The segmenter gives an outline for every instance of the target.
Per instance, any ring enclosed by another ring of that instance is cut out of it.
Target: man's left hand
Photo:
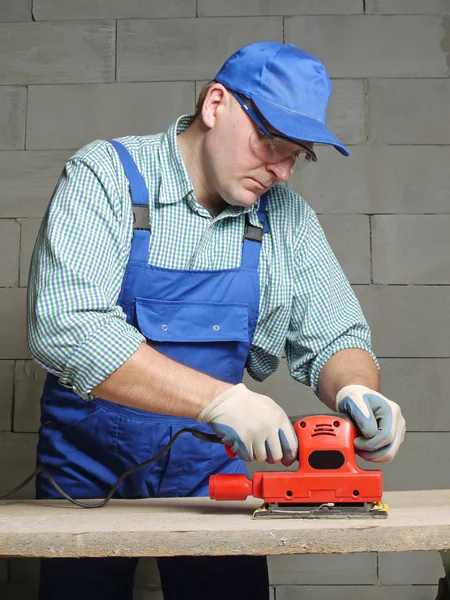
[[[336,397],[336,410],[349,415],[363,435],[355,439],[355,452],[366,461],[375,462],[390,462],[396,454],[400,445],[403,441],[405,434],[405,420],[401,412],[399,405],[389,400],[378,392],[361,385],[348,385],[341,389]]]

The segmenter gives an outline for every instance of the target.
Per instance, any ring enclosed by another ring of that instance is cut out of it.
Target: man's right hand
[[[209,423],[218,437],[222,439],[223,443],[229,445],[238,456],[245,461],[255,460],[275,463],[280,461],[286,466],[291,464],[297,459],[298,451],[298,440],[289,419],[284,411],[270,397],[250,391],[244,384],[240,383],[225,391],[204,408],[198,416],[196,420]]]

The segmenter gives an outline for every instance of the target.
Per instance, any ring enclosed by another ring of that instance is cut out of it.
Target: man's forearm
[[[132,407],[159,413],[196,418],[205,406],[227,389],[231,387],[231,385],[194,370],[168,358],[145,344],[141,344],[135,353],[103,382],[92,390],[92,394],[98,397]]]
[[[326,405],[334,410],[336,395],[344,386],[355,384],[363,385],[377,391],[379,390],[379,377],[378,370],[374,361],[370,354],[363,350],[355,348],[351,348],[342,350],[334,354],[325,364],[320,374],[318,384],[320,397]]]

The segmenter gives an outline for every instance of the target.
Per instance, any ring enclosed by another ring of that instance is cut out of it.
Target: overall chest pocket
[[[249,348],[248,317],[248,308],[247,304],[226,302],[170,301],[142,298],[137,297],[136,302],[136,317],[138,328],[146,338],[147,343],[166,356],[188,366],[222,380],[234,383],[239,373],[243,371]]]

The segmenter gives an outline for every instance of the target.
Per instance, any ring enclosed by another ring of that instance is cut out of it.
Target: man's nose
[[[283,181],[287,181],[291,175],[292,161],[291,157],[284,160],[276,163],[270,163],[266,165],[266,169],[275,175],[278,180]]]

